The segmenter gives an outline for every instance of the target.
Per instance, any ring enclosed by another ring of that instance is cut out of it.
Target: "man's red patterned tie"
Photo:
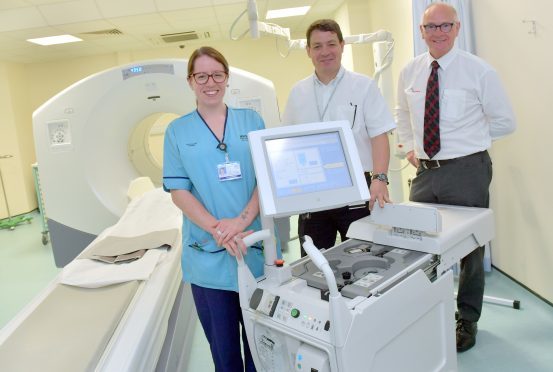
[[[439,65],[437,61],[432,61],[432,70],[428,80],[426,93],[425,104],[424,127],[424,136],[423,143],[425,152],[431,160],[440,150],[440,137],[439,122],[440,118],[439,109],[439,88],[438,71]]]

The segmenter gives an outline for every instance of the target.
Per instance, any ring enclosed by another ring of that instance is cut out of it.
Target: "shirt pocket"
[[[448,120],[457,120],[462,117],[466,110],[467,93],[463,90],[453,89],[444,89],[442,96],[442,99],[440,103],[440,114],[441,118]]]
[[[425,92],[420,91],[412,88],[405,89],[405,95],[409,111],[413,117],[419,117],[421,114],[424,115],[425,101]]]
[[[328,116],[331,121],[347,120],[352,128],[354,121],[354,116],[356,116],[357,106],[352,104],[347,104],[345,105],[338,105],[333,108],[329,107],[330,112]]]

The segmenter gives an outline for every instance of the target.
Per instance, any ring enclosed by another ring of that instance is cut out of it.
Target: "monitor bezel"
[[[276,217],[288,216],[303,213],[324,210],[363,203],[369,200],[370,196],[365,177],[353,135],[348,121],[333,121],[331,122],[318,122],[279,127],[250,132],[248,135],[251,152],[257,179],[261,213],[265,216]],[[269,140],[318,134],[323,133],[338,133],[344,152],[345,159],[350,173],[352,185],[338,189],[327,190],[280,197],[276,196],[275,184],[270,169],[269,159],[265,143]]]

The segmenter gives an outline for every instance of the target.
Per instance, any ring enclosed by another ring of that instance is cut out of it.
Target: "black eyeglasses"
[[[452,23],[444,23],[437,25],[433,24],[429,24],[423,25],[423,29],[424,28],[426,32],[432,33],[437,31],[437,29],[444,33],[449,33],[452,29],[452,28],[455,23],[451,22]]]
[[[227,73],[223,71],[217,71],[210,74],[202,72],[196,73],[189,75],[193,77],[196,83],[202,85],[207,83],[210,77],[212,78],[215,83],[224,83],[227,78]]]

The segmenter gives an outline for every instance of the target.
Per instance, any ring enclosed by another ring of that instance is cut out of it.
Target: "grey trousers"
[[[421,165],[417,170],[416,176],[412,181],[410,196],[410,201],[489,208],[489,188],[492,178],[492,162],[487,150],[450,161],[436,169],[424,169]],[[461,260],[461,268],[457,300],[457,306],[460,318],[474,322],[479,320],[482,308],[485,281],[483,265],[484,247],[479,247]]]

